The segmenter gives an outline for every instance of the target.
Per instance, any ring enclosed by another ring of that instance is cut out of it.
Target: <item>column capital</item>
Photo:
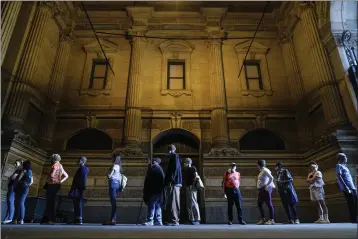
[[[39,9],[46,11],[47,11],[52,15],[54,15],[58,10],[58,6],[54,0],[53,2],[47,1],[40,1],[38,4]]]
[[[296,2],[296,5],[294,11],[296,16],[301,17],[303,13],[310,12],[308,11],[313,11],[315,7],[314,2],[306,1],[302,2]]]
[[[225,15],[228,9],[229,8],[202,8],[200,9],[202,14],[206,19],[207,21],[207,26],[215,26],[220,27],[220,23],[222,19]]]
[[[147,42],[146,33],[148,31],[138,31],[131,29],[129,30],[128,30],[127,34],[128,34],[132,44],[137,43],[145,43]]]
[[[152,7],[126,7],[128,14],[131,17],[132,21],[132,29],[139,28],[147,28],[149,19],[151,18],[153,11],[154,13],[154,8]]]
[[[64,30],[60,32],[60,42],[65,42],[71,44],[76,41],[76,39],[74,35],[72,30]]]
[[[222,44],[222,40],[220,39],[209,39],[205,41],[207,45],[207,47],[214,46],[221,47]]]

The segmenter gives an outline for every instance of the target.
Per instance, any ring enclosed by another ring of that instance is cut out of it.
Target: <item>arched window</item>
[[[96,129],[90,128],[86,129],[83,129],[78,132],[67,141],[67,145],[66,149],[69,150],[112,150],[113,141],[112,140],[107,134],[102,131]]]
[[[271,131],[266,129],[256,129],[248,132],[241,138],[239,142],[240,146],[240,150],[285,150],[285,143],[283,139],[275,134]]]

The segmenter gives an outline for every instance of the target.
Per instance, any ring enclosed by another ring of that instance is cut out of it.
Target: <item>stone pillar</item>
[[[140,149],[141,139],[141,124],[142,126],[141,117],[140,100],[141,78],[141,71],[143,63],[143,55],[145,50],[146,38],[144,37],[147,30],[148,22],[154,9],[150,7],[128,7],[127,10],[132,18],[133,22],[132,28],[130,29],[129,33],[132,37],[131,42],[132,46],[129,77],[127,94],[125,126],[124,141],[126,147]]]
[[[212,110],[211,113],[211,122],[212,146],[216,148],[220,148],[227,147],[229,141],[227,120],[226,101],[225,97],[226,97],[224,81],[222,55],[222,40],[208,40],[208,45],[210,54],[209,63],[209,69],[210,91],[211,95],[210,96]]]
[[[22,1],[3,1],[1,4],[1,57],[2,63],[6,54],[9,43],[12,36],[13,31],[15,27],[20,10],[22,3]]]
[[[38,64],[38,54],[44,38],[44,33],[48,22],[51,16],[51,11],[55,3],[51,2],[40,2],[38,5],[23,51],[19,64],[15,80],[5,114],[5,120],[4,128],[7,130],[13,130],[15,129],[22,130],[24,122],[26,119],[28,108],[29,100],[34,81],[33,76]]]
[[[202,13],[206,19],[207,23],[206,30],[209,36],[207,43],[209,50],[210,57],[209,58],[209,69],[210,91],[211,109],[212,107],[211,116],[211,120],[212,148],[228,148],[229,144],[227,117],[226,92],[225,87],[223,70],[222,51],[222,38],[225,36],[221,26],[221,20],[227,11],[227,8],[201,8]]]
[[[126,117],[125,126],[125,134],[124,139],[126,146],[133,147],[140,147],[141,131],[141,119],[140,98],[141,76],[141,72],[143,55],[145,48],[145,38],[137,37],[133,37],[131,42],[132,44],[132,50],[130,70],[130,75],[128,84],[127,101]]]
[[[307,105],[302,100],[305,95],[305,92],[302,78],[300,72],[298,62],[294,48],[294,44],[292,40],[292,36],[286,34],[282,34],[281,39],[281,47],[284,59],[285,66],[287,74],[289,81],[289,86],[291,94],[296,105],[296,120],[298,127],[298,139],[300,143],[300,147],[301,151],[308,150],[312,142],[312,132],[309,121],[307,113]]]
[[[60,40],[53,67],[48,89],[48,95],[52,100],[52,102],[48,102],[47,111],[45,115],[44,124],[41,129],[40,146],[46,149],[51,144],[52,140],[52,136],[54,128],[56,121],[56,111],[60,101],[66,71],[72,42],[75,40],[71,32],[62,32],[60,36]]]
[[[348,120],[342,101],[337,81],[330,63],[328,56],[320,39],[317,23],[312,3],[310,2],[300,3],[299,12],[299,16],[302,22],[313,59],[315,63],[313,67],[317,74],[319,83],[318,84],[319,93],[321,100],[326,120],[331,127],[348,124]]]

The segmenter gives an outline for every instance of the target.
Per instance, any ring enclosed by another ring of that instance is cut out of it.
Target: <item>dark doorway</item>
[[[66,149],[69,150],[112,150],[113,146],[112,148],[113,143],[112,138],[102,131],[93,128],[89,128],[87,129],[83,129],[79,131],[67,141],[67,145]]]
[[[167,169],[168,159],[168,145],[173,144],[175,145],[177,149],[176,152],[180,155],[183,171],[183,163],[185,158],[191,158],[194,166],[198,169],[198,173],[202,178],[202,166],[200,154],[200,142],[198,138],[193,134],[187,131],[180,129],[172,129],[163,132],[154,138],[152,142],[153,157],[160,157],[162,160],[161,166],[162,166],[165,173]],[[182,186],[181,191],[180,199],[181,198],[180,205],[181,203],[180,224],[189,223],[186,207],[185,198],[185,190]],[[200,211],[202,223],[205,223],[204,198],[203,192],[198,192],[198,202],[200,207]]]

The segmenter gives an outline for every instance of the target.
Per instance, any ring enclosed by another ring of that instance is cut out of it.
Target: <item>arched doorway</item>
[[[164,172],[166,172],[168,161],[168,145],[173,144],[177,147],[177,153],[178,153],[182,161],[182,166],[184,159],[188,157],[192,159],[194,165],[197,169],[200,176],[202,175],[201,150],[199,138],[190,132],[182,129],[171,129],[162,132],[158,135],[152,140],[152,157],[159,157],[163,160],[161,165],[163,168]],[[186,207],[185,202],[185,191],[182,187],[181,194],[181,203],[180,224],[188,223],[188,219]],[[205,213],[204,200],[204,196],[202,192],[198,192],[198,199],[199,203],[202,222],[204,223],[205,218],[204,211]]]

